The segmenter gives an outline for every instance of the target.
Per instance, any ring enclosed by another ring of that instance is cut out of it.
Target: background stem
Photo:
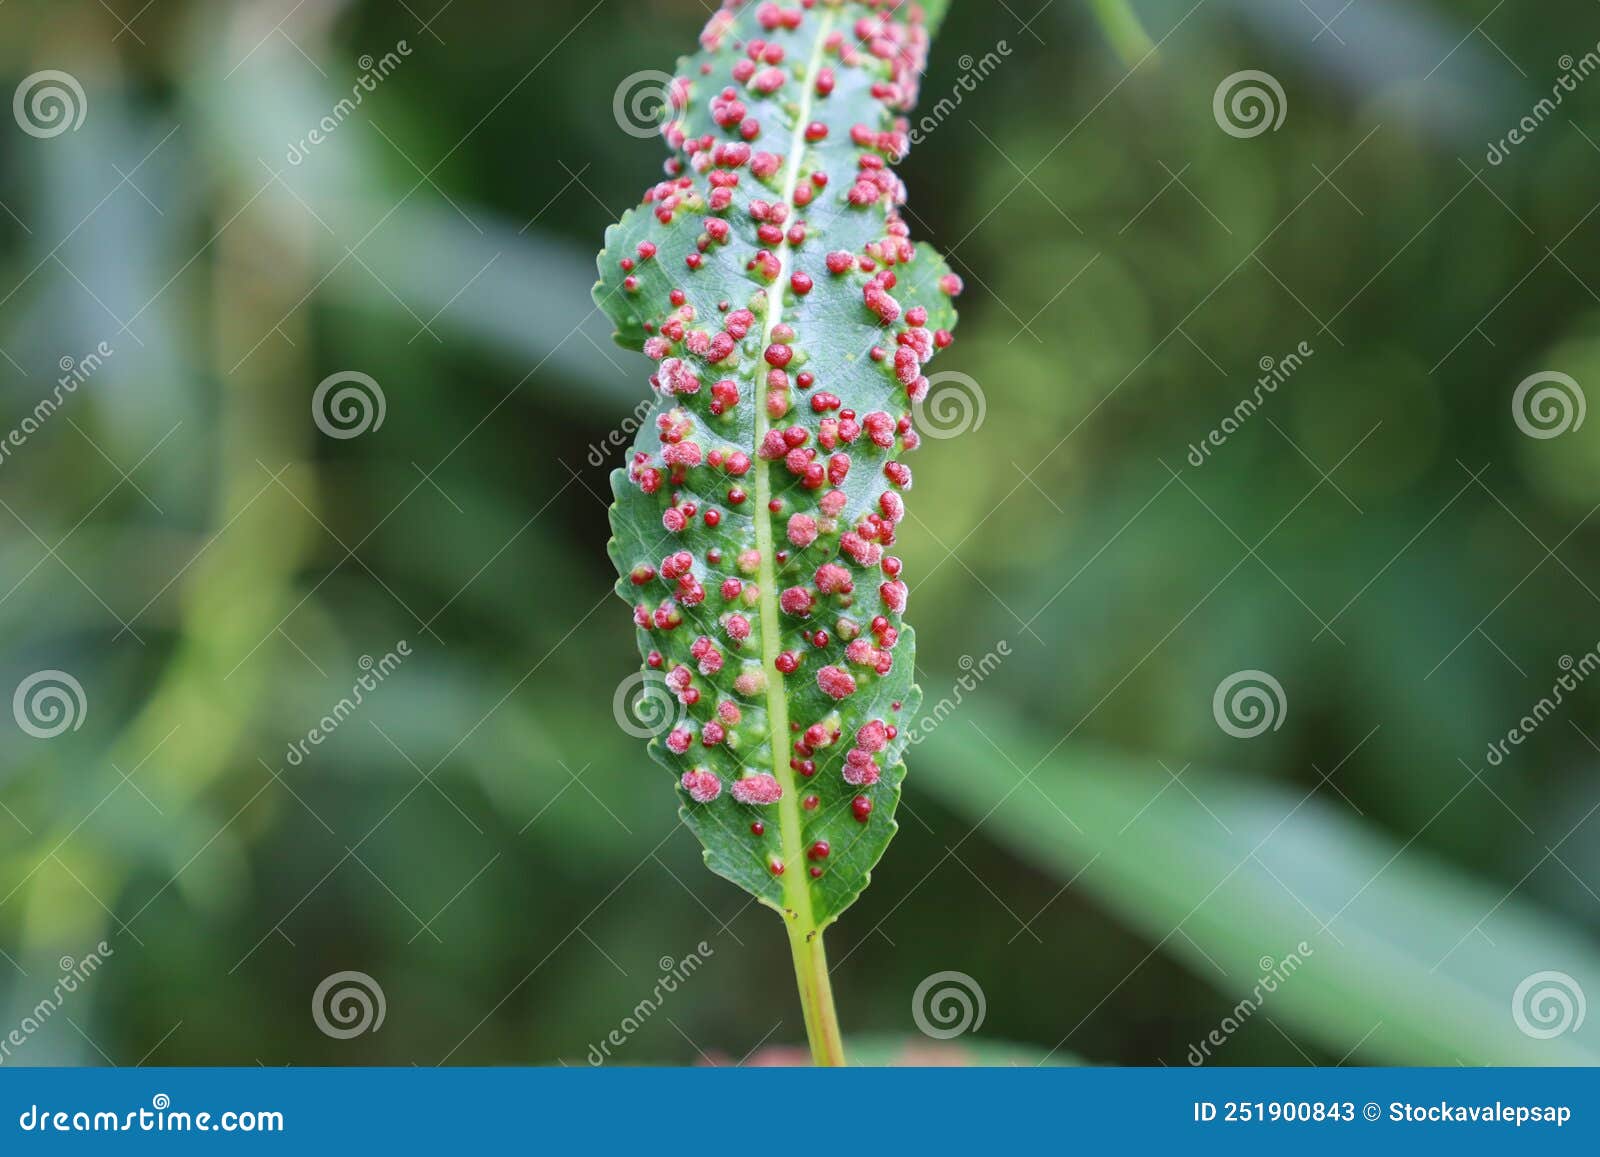
[[[1131,66],[1137,63],[1154,50],[1154,45],[1128,0],[1092,0],[1092,6],[1106,36],[1125,63]]]
[[[788,926],[805,1026],[816,1066],[842,1066],[847,1065],[832,992],[821,929],[803,927],[799,922],[789,922]]]

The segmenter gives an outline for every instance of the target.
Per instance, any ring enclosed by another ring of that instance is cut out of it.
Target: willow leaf
[[[930,37],[919,7],[823,0],[813,5],[728,4],[714,14],[670,85],[662,133],[671,150],[665,177],[607,233],[594,298],[615,323],[618,343],[654,359],[652,403],[623,468],[614,472],[611,555],[619,571],[618,593],[635,608],[646,701],[663,710],[649,750],[678,779],[683,818],[703,843],[708,866],[786,916],[792,936],[809,942],[859,896],[895,831],[907,724],[918,705],[911,630],[901,623],[907,590],[893,548],[912,474],[900,459],[917,444],[911,410],[929,388],[922,365],[949,341],[959,283],[931,248],[911,245],[898,211],[905,192],[891,165],[907,148],[906,124]]]

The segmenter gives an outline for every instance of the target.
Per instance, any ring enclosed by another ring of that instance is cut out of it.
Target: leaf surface
[[[907,723],[921,701],[914,676],[914,635],[902,622],[907,588],[893,549],[912,475],[900,458],[917,444],[911,409],[929,388],[922,365],[949,341],[959,283],[932,249],[911,244],[898,210],[905,193],[890,164],[907,149],[906,123],[929,42],[920,8],[827,1],[808,8],[750,4],[719,9],[701,35],[701,51],[680,61],[667,104],[668,175],[607,232],[594,299],[616,324],[618,343],[653,359],[652,396],[624,468],[614,472],[611,555],[619,571],[618,594],[633,606],[645,667],[632,718],[651,725],[650,754],[678,777],[683,817],[704,844],[708,866],[808,929],[825,927],[859,895],[895,831]]]

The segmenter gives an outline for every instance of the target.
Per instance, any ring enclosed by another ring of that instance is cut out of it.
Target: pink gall
[[[846,783],[856,787],[870,786],[878,782],[881,776],[881,769],[868,753],[859,748],[853,748],[847,753],[841,776]]]
[[[734,781],[731,786],[731,793],[738,803],[755,806],[764,806],[778,802],[783,794],[783,790],[777,779],[769,774],[758,773],[747,775]]]
[[[780,607],[783,612],[790,615],[802,617],[809,615],[814,607],[814,597],[810,591],[802,587],[790,587],[780,593]]]
[[[883,750],[889,741],[888,726],[882,719],[875,719],[868,722],[858,729],[855,738],[856,746],[869,753],[875,753]]]
[[[797,548],[807,548],[817,540],[818,530],[816,519],[809,514],[797,513],[790,517],[786,530],[787,539]]]
[[[857,688],[855,678],[842,668],[829,665],[819,670],[817,677],[817,685],[826,694],[836,700],[843,700],[854,694]]]
[[[825,594],[849,594],[853,589],[853,580],[848,569],[835,563],[827,563],[817,569],[814,578],[818,590]]]
[[[702,804],[710,803],[720,796],[722,788],[721,780],[712,772],[702,767],[684,772],[680,782],[682,786],[695,802]]]

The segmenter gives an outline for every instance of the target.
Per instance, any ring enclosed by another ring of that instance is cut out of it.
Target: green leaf
[[[910,410],[928,387],[921,366],[948,338],[959,284],[931,248],[911,245],[898,212],[904,189],[889,164],[906,150],[905,124],[929,39],[913,5],[891,19],[862,4],[839,2],[806,9],[756,3],[717,12],[669,89],[669,176],[607,232],[594,299],[616,324],[618,343],[654,358],[653,393],[624,468],[614,472],[611,555],[621,576],[616,591],[634,607],[644,668],[639,719],[654,709],[650,754],[678,778],[683,818],[704,844],[707,864],[813,936],[859,896],[895,831],[907,724],[918,706],[912,632],[901,621],[905,590],[892,549],[911,473],[899,460],[916,445]]]
[[[1188,769],[1175,784],[1158,762],[1081,745],[1057,748],[1004,715],[971,705],[917,748],[927,785],[993,839],[1087,891],[1215,986],[1229,1004],[1252,995],[1266,957],[1279,962],[1305,942],[1304,964],[1263,999],[1261,1011],[1301,1040],[1319,1042],[1334,1055],[1406,1064],[1600,1064],[1600,1029],[1591,1018],[1569,1033],[1541,1039],[1519,1028],[1512,1001],[1522,981],[1540,972],[1561,972],[1585,986],[1600,975],[1600,956],[1589,942],[1510,888],[1477,881],[1351,815],[1347,806],[1318,792],[1291,791]],[[999,769],[1000,777],[974,773],[977,768]],[[1227,1063],[1226,1045],[1213,1052]]]

